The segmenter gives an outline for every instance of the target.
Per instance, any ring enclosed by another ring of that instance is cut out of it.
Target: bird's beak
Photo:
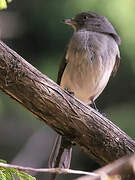
[[[64,18],[63,23],[70,25],[74,24],[74,19],[70,18],[72,19],[65,19]]]
[[[72,28],[76,31],[76,26],[77,24],[73,18],[69,19],[64,19],[63,22],[64,23],[69,25],[73,27]]]

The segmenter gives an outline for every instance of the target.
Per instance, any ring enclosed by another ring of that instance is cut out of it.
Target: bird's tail
[[[52,168],[68,168],[70,167],[71,157],[72,150],[71,146],[71,142],[70,142],[66,139],[65,138],[65,137],[58,135],[57,135],[54,146],[49,159],[49,167]],[[55,180],[57,174],[53,174],[52,173],[51,180]]]

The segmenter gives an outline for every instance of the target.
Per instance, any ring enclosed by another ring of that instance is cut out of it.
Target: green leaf
[[[6,0],[0,0],[0,9],[6,9],[7,7],[7,5]]]
[[[8,168],[8,169],[11,173],[16,174],[18,173],[18,170],[13,168]]]
[[[12,0],[7,0],[8,3],[12,2]]]
[[[36,178],[31,176],[31,175],[28,174],[23,171],[17,170],[19,169],[12,168],[8,168],[0,167],[0,180],[15,180],[15,177],[16,175],[19,180],[36,180]],[[0,162],[3,163],[7,163],[5,160],[1,159],[0,158]]]
[[[3,180],[7,180],[6,177],[5,172],[4,174],[1,170],[0,172],[0,179]]]
[[[36,178],[31,176],[31,175],[28,174],[22,171],[20,171],[16,169],[10,168],[10,172],[11,172],[17,176],[19,180],[36,180]]]
[[[16,175],[19,180],[36,180],[36,178],[31,176],[31,175],[28,174],[22,171],[17,170],[19,169],[9,168],[5,168],[1,167],[0,170],[0,180],[15,180],[14,174],[15,175]],[[4,162],[3,159],[2,162]]]
[[[4,0],[0,0],[0,9],[6,9],[7,7],[7,3],[9,3],[13,1],[11,0],[7,0],[8,1]]]
[[[27,180],[36,180],[36,178],[31,176],[31,175],[28,174],[24,172],[19,171],[19,173],[20,177],[21,177]],[[20,180],[21,180],[21,179],[20,178]]]
[[[8,162],[2,159],[0,159],[0,163],[6,163]]]
[[[5,169],[5,172],[7,180],[14,180],[14,178],[13,173],[9,170],[11,169]]]

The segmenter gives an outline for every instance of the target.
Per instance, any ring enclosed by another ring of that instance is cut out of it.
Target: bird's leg
[[[99,111],[96,105],[95,101],[93,101],[92,104],[95,110],[98,111]]]
[[[92,99],[91,98],[92,106],[95,110],[99,112],[99,111],[94,100]]]
[[[98,112],[100,112],[97,107],[95,101],[91,100],[93,108]],[[104,113],[100,113],[104,116],[106,117],[108,116]]]

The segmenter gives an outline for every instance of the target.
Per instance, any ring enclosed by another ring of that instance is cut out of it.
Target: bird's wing
[[[120,64],[120,56],[118,55],[116,55],[116,59],[114,67],[111,75],[114,77],[116,74]]]
[[[61,80],[62,76],[67,64],[66,58],[67,48],[66,49],[64,55],[61,61],[58,73],[57,78],[57,84],[60,85]]]

